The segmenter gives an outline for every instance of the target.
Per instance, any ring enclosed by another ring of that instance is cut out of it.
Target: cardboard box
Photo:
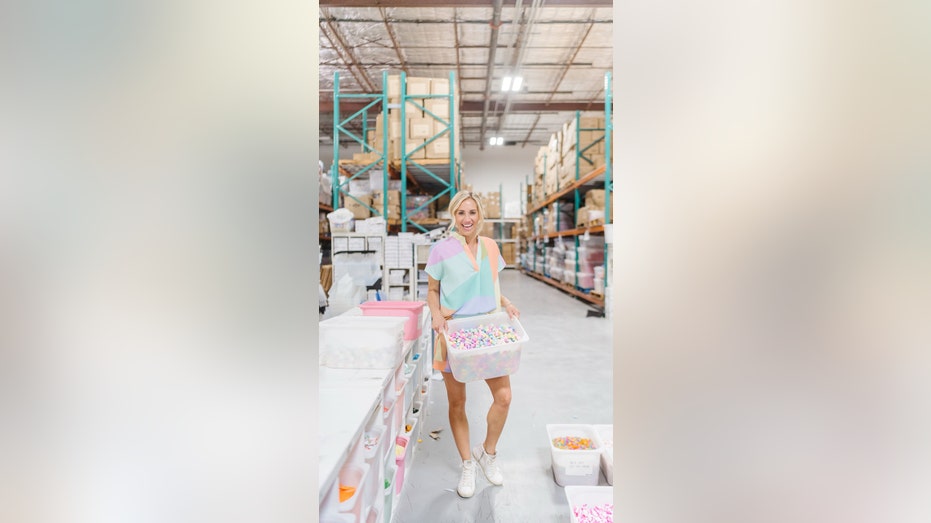
[[[388,87],[387,92],[389,100],[389,103],[398,103],[400,100],[400,75],[388,75]]]
[[[353,163],[364,165],[380,160],[380,155],[376,153],[354,153],[352,159]]]
[[[400,205],[400,190],[388,190],[388,201],[389,205]],[[383,202],[383,192],[377,191],[372,193],[372,200],[373,204],[381,205]]]
[[[593,189],[588,191],[585,195],[585,207],[589,208],[602,209],[604,208],[605,198],[605,189]]]
[[[424,104],[425,108],[438,117],[442,118],[448,122],[450,116],[449,107],[449,99],[427,99]],[[427,117],[435,121],[437,120],[428,114]]]
[[[371,203],[371,195],[354,195],[352,196],[345,196],[344,199],[343,206],[352,212],[355,220],[368,218],[372,213],[368,207]],[[355,199],[361,200],[361,204],[358,200]]]
[[[406,141],[406,151],[410,159],[422,159],[426,158],[426,148],[421,148],[415,152],[412,153],[416,148],[424,144],[424,139],[417,139],[411,138]]]
[[[488,237],[493,239],[496,238],[495,233],[495,223],[485,221],[482,228],[479,232],[479,235],[482,236]]]
[[[427,95],[431,94],[431,78],[413,77],[407,77],[407,90],[406,94],[409,96],[416,95]]]
[[[421,118],[425,117],[425,114],[419,106],[413,102],[409,102],[406,104],[404,117],[408,119],[415,118]],[[423,105],[424,100],[417,100],[417,104]],[[399,114],[401,109],[398,109]]]
[[[400,203],[397,204],[389,204],[388,209],[388,213],[387,218],[390,220],[400,220]],[[385,216],[384,207],[382,207],[380,203],[376,202],[372,205],[375,209],[375,215],[380,216]]]
[[[501,252],[502,256],[507,264],[512,266],[516,264],[516,244],[512,243],[505,243],[501,245]]]
[[[397,139],[401,137],[401,115],[399,109],[390,109],[389,112],[389,119],[388,130],[389,140],[393,139]]]
[[[442,159],[450,157],[449,140],[445,132],[444,135],[434,140],[427,145],[425,157],[432,159]]]
[[[432,137],[434,133],[433,118],[414,117],[408,119],[407,125],[408,133],[408,138],[415,139],[424,139]]]
[[[437,95],[449,94],[449,82],[448,78],[432,78],[430,81],[430,94]]]

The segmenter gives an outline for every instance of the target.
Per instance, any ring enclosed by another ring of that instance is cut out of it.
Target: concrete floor
[[[611,424],[613,411],[611,338],[613,329],[607,319],[586,316],[591,308],[583,302],[513,269],[502,272],[500,289],[521,309],[521,322],[531,339],[522,350],[520,369],[512,377],[512,401],[507,423],[498,445],[499,458],[505,478],[504,486],[493,487],[478,470],[475,495],[464,500],[455,493],[459,477],[459,459],[448,424],[446,391],[442,381],[431,381],[422,434],[400,497],[396,500],[395,523],[550,522],[570,522],[570,514],[564,491],[554,480],[546,424],[554,423]],[[491,395],[484,381],[467,385],[467,409],[472,446],[482,441],[485,433],[485,415],[491,403]],[[427,435],[434,430],[441,430],[437,441]],[[602,475],[598,484],[607,485]]]

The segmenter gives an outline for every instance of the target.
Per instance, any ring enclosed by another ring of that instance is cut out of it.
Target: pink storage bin
[[[408,448],[409,441],[409,437],[400,434],[396,439],[396,446],[404,449],[398,455],[396,449],[396,461],[397,469],[395,483],[395,493],[400,494],[403,486],[405,474],[405,470],[409,460],[406,459],[407,455],[410,451]]]
[[[369,301],[361,304],[359,306],[365,316],[401,316],[409,318],[404,325],[404,340],[415,340],[421,335],[420,316],[425,303],[421,301]]]

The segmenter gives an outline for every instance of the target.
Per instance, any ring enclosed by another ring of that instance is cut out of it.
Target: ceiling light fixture
[[[502,92],[506,92],[510,90],[511,90],[512,78],[511,76],[505,76],[502,81],[501,90]]]
[[[495,146],[498,145],[503,145],[503,137],[498,136],[496,137],[490,137],[489,140],[489,145]]]

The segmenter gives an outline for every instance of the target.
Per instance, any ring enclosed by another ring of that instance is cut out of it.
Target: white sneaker
[[[488,481],[494,485],[499,486],[503,484],[503,476],[499,467],[496,461],[497,455],[492,455],[485,452],[483,446],[479,445],[474,447],[472,450],[473,459],[479,463]]]
[[[469,498],[474,494],[475,486],[475,462],[472,460],[467,460],[462,462],[462,468],[460,480],[458,485],[457,492],[462,498]]]

